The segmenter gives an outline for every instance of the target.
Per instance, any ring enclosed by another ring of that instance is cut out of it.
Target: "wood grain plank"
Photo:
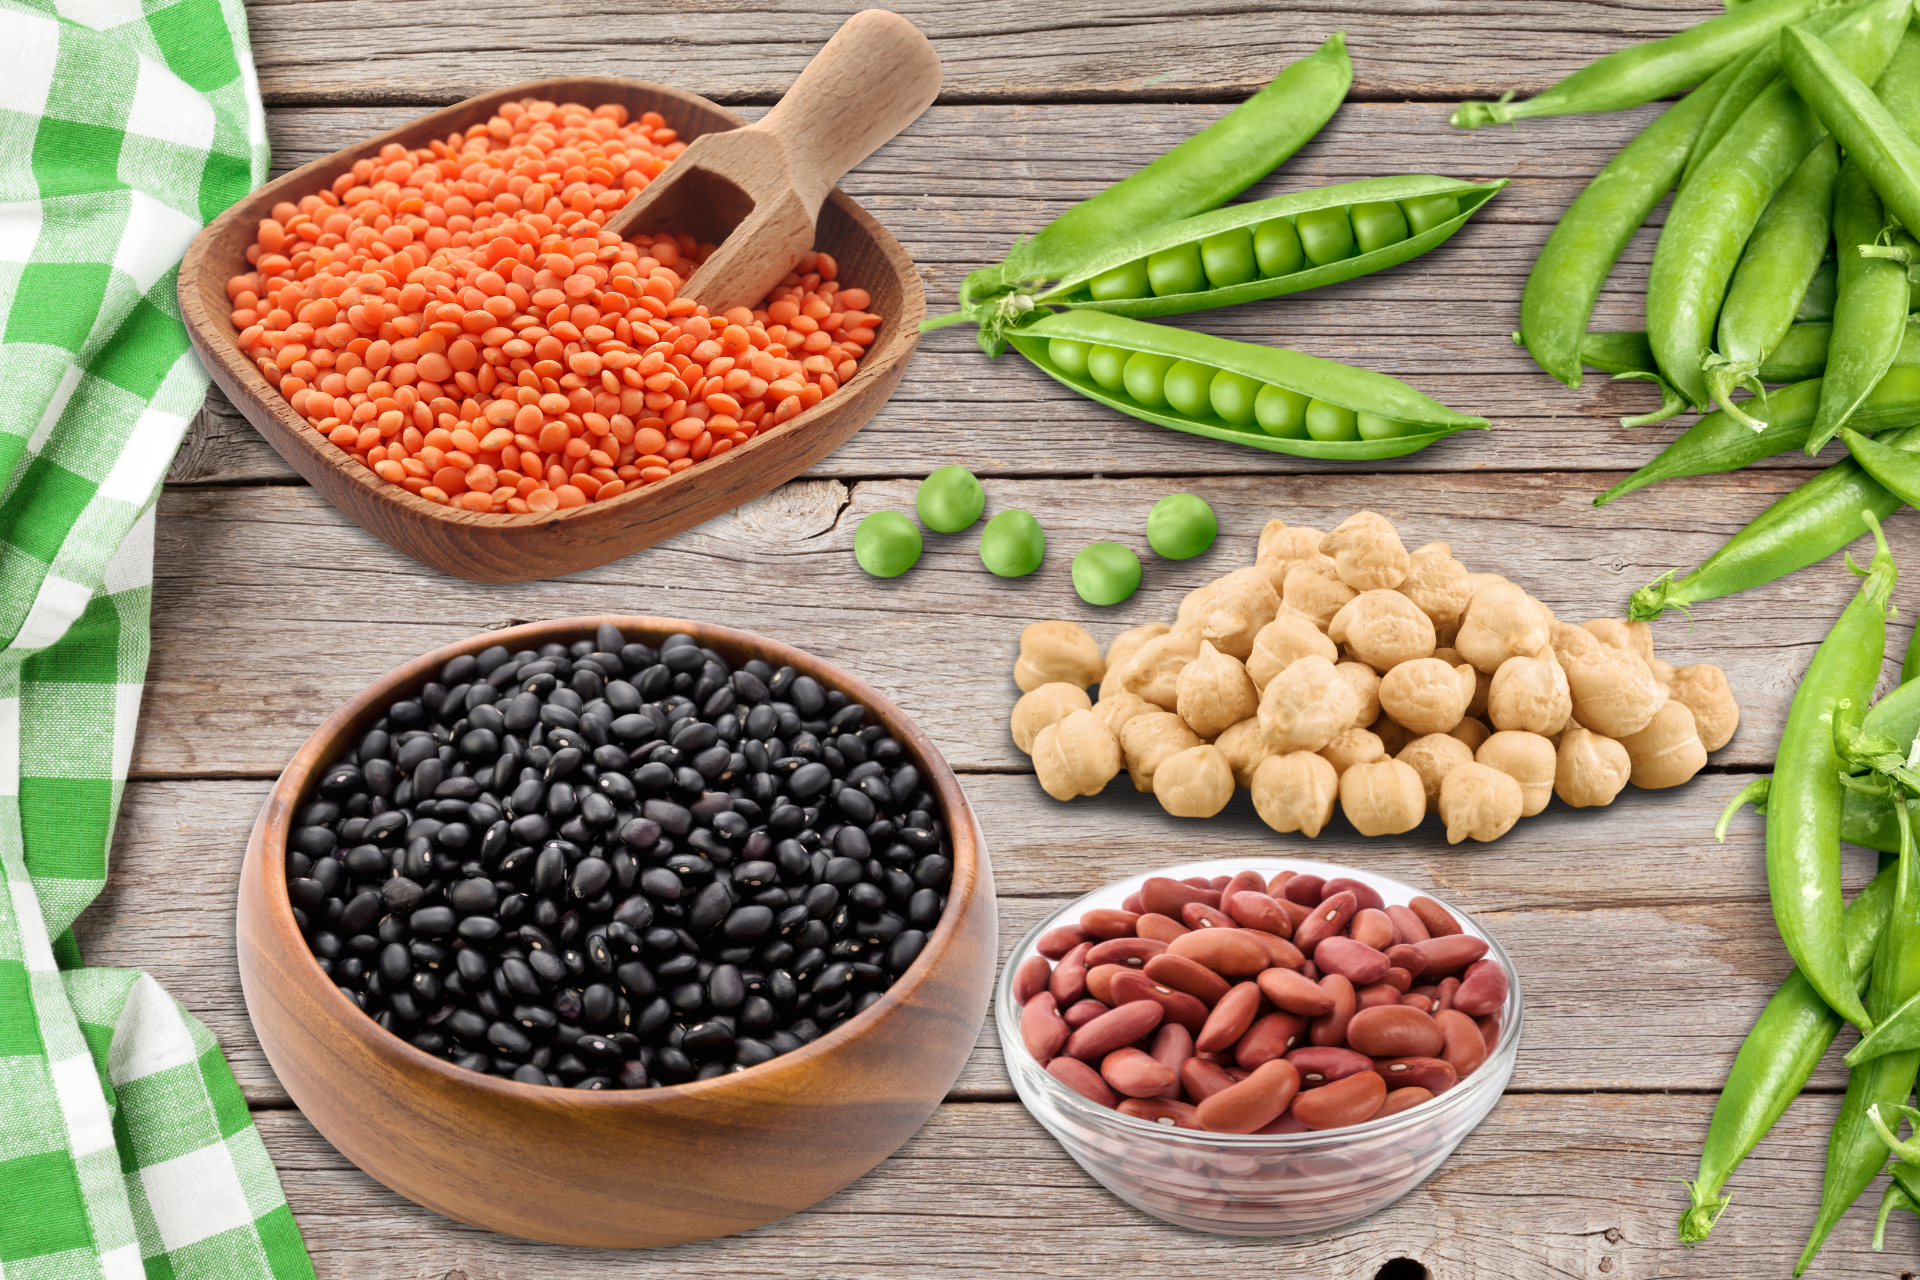
[[[445,1220],[396,1196],[348,1164],[294,1112],[265,1113],[256,1117],[321,1274],[349,1280],[537,1280],[625,1275],[772,1278],[804,1274],[880,1280],[906,1276],[990,1280],[1010,1273],[1078,1276],[1263,1277],[1277,1274],[1368,1280],[1391,1258],[1414,1258],[1437,1280],[1692,1277],[1784,1274],[1798,1254],[1812,1220],[1835,1097],[1804,1098],[1792,1106],[1730,1184],[1735,1198],[1707,1244],[1688,1251],[1674,1237],[1686,1192],[1666,1178],[1690,1178],[1712,1101],[1703,1097],[1509,1095],[1428,1181],[1396,1204],[1331,1235],[1288,1239],[1235,1238],[1184,1231],[1137,1212],[1089,1178],[1017,1103],[947,1105],[898,1153],[864,1178],[810,1210],[739,1236],[637,1254],[569,1249],[514,1240]],[[1821,1277],[1889,1277],[1910,1270],[1920,1231],[1905,1214],[1889,1225],[1885,1254],[1869,1248],[1877,1184],[1844,1219],[1817,1261]]]

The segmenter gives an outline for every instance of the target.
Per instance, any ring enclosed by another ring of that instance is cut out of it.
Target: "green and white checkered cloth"
[[[212,1035],[144,973],[83,968],[69,925],[105,884],[108,849],[129,763],[148,653],[154,507],[166,468],[209,385],[179,319],[174,287],[180,258],[202,224],[265,178],[269,151],[240,0],[0,0],[0,409],[0,831],[0,1280],[312,1277],[313,1270],[249,1111]]]

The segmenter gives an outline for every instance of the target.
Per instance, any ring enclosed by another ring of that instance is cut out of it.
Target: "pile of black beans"
[[[738,668],[683,633],[653,649],[606,625],[591,639],[514,653],[501,646],[451,660],[417,695],[393,703],[354,749],[324,769],[290,836],[286,872],[295,918],[324,971],[365,1013],[418,1048],[467,1068],[537,1084],[590,1089],[651,1087],[718,1076],[792,1051],[872,1004],[915,961],[943,912],[952,871],[951,847],[933,798],[903,747],[858,704],[790,668],[753,660]]]

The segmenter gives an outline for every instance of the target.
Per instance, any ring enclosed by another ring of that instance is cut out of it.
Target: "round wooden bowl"
[[[402,1195],[450,1218],[520,1237],[581,1246],[644,1247],[693,1241],[745,1230],[815,1204],[867,1172],[900,1147],[941,1102],[976,1042],[988,1004],[997,949],[993,882],[978,825],[955,778],[927,736],[894,704],[840,669],[795,649],[737,630],[663,618],[615,616],[553,620],[482,634],[421,657],[387,674],[330,716],[300,749],[277,783],[253,828],[241,876],[237,924],[239,970],[251,1021],[279,1079],[310,1122],[358,1167]],[[954,867],[947,909],[916,963],[870,1008],[793,1053],[711,1081],[638,1091],[591,1092],[527,1085],[458,1068],[381,1029],[324,975],[293,921],[284,872],[287,832],[323,768],[362,735],[391,700],[424,685],[451,658],[499,644],[518,649],[588,636],[607,621],[650,644],[682,630],[739,663],[755,657],[793,667],[868,707],[908,750],[950,829]]]
[[[741,116],[698,95],[647,82],[608,77],[567,77],[525,83],[467,100],[298,168],[256,190],[210,223],[188,249],[179,274],[178,297],[193,346],[223,393],[289,464],[353,521],[415,560],[455,576],[492,583],[536,580],[591,568],[626,556],[767,492],[829,455],[868,421],[892,393],[916,344],[926,304],[918,275],[906,251],[879,223],[836,188],[817,218],[816,247],[836,258],[842,281],[868,290],[884,323],[853,379],[819,404],[723,455],[605,501],[544,515],[479,514],[432,503],[381,479],[315,431],[264,378],[238,345],[225,283],[250,268],[244,254],[274,203],[310,195],[392,141],[414,148],[489,119],[501,103],[531,97],[590,105],[621,103],[634,115],[657,110],[685,139],[746,124]]]

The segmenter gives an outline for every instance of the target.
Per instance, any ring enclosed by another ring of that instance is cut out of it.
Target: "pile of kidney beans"
[[[1055,1079],[1085,1098],[1139,1119],[1194,1131],[1273,1134],[1336,1129],[1407,1110],[1442,1093],[1480,1066],[1497,1043],[1510,979],[1483,940],[1466,934],[1445,906],[1425,897],[1388,907],[1373,888],[1357,880],[1282,871],[1269,880],[1252,870],[1229,877],[1149,880],[1118,909],[1096,909],[1043,935],[1012,978],[1025,1048]]]
[[[394,702],[354,749],[324,769],[289,838],[286,872],[295,918],[324,971],[381,1026],[460,1066],[545,1086],[641,1088],[714,1077],[792,1051],[869,1006],[915,961],[943,912],[953,864],[947,830],[907,751],[857,703],[806,676],[753,659],[737,669],[686,634],[668,637],[657,651],[604,624],[593,639],[513,653],[501,646],[451,660],[418,694]]]

